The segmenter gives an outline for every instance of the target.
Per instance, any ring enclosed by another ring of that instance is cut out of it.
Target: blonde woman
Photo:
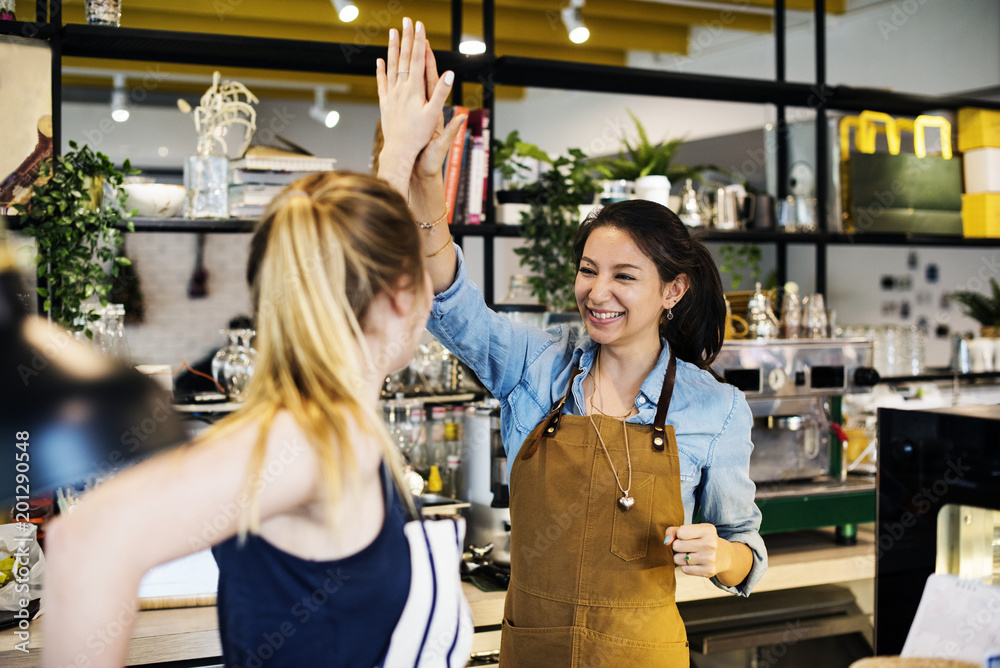
[[[125,664],[139,582],[149,568],[212,545],[220,568],[218,609],[225,664],[237,666],[465,666],[471,640],[471,620],[457,578],[462,538],[454,528],[448,558],[435,563],[417,521],[405,524],[408,501],[397,492],[398,459],[376,410],[382,379],[408,362],[424,328],[432,299],[416,226],[403,197],[382,180],[359,174],[328,173],[299,180],[277,198],[257,227],[251,243],[248,277],[257,309],[258,361],[245,406],[188,446],[143,462],[94,490],[70,514],[56,519],[48,529],[44,665],[119,666]],[[418,539],[407,542],[415,525]]]

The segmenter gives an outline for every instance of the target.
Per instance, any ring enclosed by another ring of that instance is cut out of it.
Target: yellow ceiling
[[[773,7],[773,0],[712,0],[705,8],[640,0],[587,0],[581,12],[592,36],[583,46],[570,43],[558,13],[568,0],[496,0],[495,27],[497,54],[624,66],[628,50],[644,50],[664,53],[687,54],[691,26],[713,26],[764,33],[772,31],[772,17],[759,9]],[[123,0],[122,27],[381,45],[386,41],[388,28],[399,25],[404,14],[424,21],[432,45],[441,50],[450,44],[451,0],[355,0],[361,16],[349,25],[340,22],[329,0]],[[374,78],[226,68],[225,76],[237,79],[269,79],[289,83],[302,81],[301,91],[268,88],[262,83],[256,87],[260,95],[276,94],[288,97],[310,97],[309,86],[324,83],[348,87],[350,91],[329,95],[334,98],[375,101]],[[65,66],[144,73],[149,63],[66,58]],[[482,32],[482,0],[468,0],[463,3],[463,33],[479,36]],[[83,0],[63,0],[64,23],[84,23]],[[190,75],[210,75],[212,67],[161,64],[163,71]],[[109,80],[75,75],[66,75],[64,84],[107,86]],[[204,86],[165,81],[163,90],[197,92]],[[31,19],[35,3],[30,0],[17,0],[17,13]],[[812,0],[785,0],[789,9],[812,10]],[[846,0],[826,0],[829,13],[843,13]],[[521,91],[500,89],[501,97],[518,96]]]

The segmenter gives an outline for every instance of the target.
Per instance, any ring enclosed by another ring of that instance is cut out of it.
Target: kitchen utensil
[[[681,195],[681,200],[680,209],[677,213],[681,221],[687,226],[693,228],[697,228],[704,227],[706,222],[703,206],[695,189],[694,188],[692,179],[687,179]]]
[[[761,290],[761,285],[758,281],[756,285],[756,290],[749,303],[747,319],[749,338],[760,339],[773,339],[779,337],[779,323],[771,308],[770,297]]]
[[[196,243],[196,261],[193,273],[189,281],[188,290],[188,297],[193,299],[196,298],[202,298],[208,295],[207,285],[209,274],[205,268],[203,262],[204,256],[205,234],[197,234]]]
[[[740,213],[743,207],[743,201],[746,196],[744,186],[736,184],[716,189],[716,207],[715,228],[725,230],[736,230],[742,228],[742,222],[740,218]]]
[[[745,222],[747,229],[773,229],[775,226],[775,202],[773,197],[768,194],[760,194],[756,195],[748,195],[743,202],[743,212],[742,217]]]

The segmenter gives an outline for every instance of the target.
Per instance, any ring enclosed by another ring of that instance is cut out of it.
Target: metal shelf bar
[[[180,32],[71,24],[61,28],[64,55],[111,59],[119,59],[242,67],[315,72],[329,72],[370,76],[375,72],[375,59],[386,56],[386,47],[298,40]],[[442,51],[436,54],[440,67],[463,72],[471,62],[464,56],[450,51]]]

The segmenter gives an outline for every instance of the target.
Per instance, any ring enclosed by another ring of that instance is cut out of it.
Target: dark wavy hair
[[[691,234],[673,211],[657,203],[645,200],[630,200],[610,204],[591,213],[581,226],[574,244],[574,259],[578,270],[586,242],[592,232],[602,227],[612,227],[627,233],[638,247],[655,265],[663,283],[673,281],[679,274],[686,274],[690,282],[690,288],[672,309],[674,317],[668,321],[663,313],[659,323],[660,335],[668,341],[670,348],[678,358],[707,370],[718,355],[723,343],[726,311],[723,289],[718,269],[707,248]]]

